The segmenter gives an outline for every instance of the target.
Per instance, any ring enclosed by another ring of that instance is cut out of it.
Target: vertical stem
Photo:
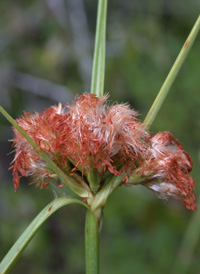
[[[95,216],[91,211],[87,210],[86,214],[85,233],[85,244],[86,264],[86,274],[98,274],[99,272],[99,235],[98,222]]]
[[[103,96],[104,90],[105,65],[105,58],[106,30],[106,25],[107,5],[107,0],[99,0],[98,3],[97,25],[96,28],[95,45],[93,63],[92,75],[91,88],[91,93],[95,94],[99,97]]]
[[[193,257],[194,251],[199,241],[200,220],[199,215],[199,211],[197,210],[198,211],[194,212],[189,223],[187,228],[182,242],[178,252],[177,253],[177,258],[176,258],[171,272],[170,273],[174,274],[178,273],[185,274],[187,273]]]
[[[197,35],[200,28],[200,17],[199,15],[191,31],[182,48],[168,75],[161,88],[153,104],[146,117],[144,121],[144,127],[145,129],[149,129],[155,119],[155,118],[163,103],[174,81],[184,62],[195,40]]]

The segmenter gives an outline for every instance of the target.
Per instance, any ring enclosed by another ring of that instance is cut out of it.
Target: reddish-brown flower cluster
[[[196,208],[194,193],[194,186],[195,182],[189,174],[192,169],[192,160],[188,153],[184,151],[180,143],[176,140],[175,140],[170,132],[158,132],[155,136],[151,138],[149,147],[147,151],[147,155],[143,164],[139,168],[136,173],[143,176],[145,184],[148,187],[158,194],[159,197],[166,199],[171,196],[182,200],[184,205],[189,209],[195,210]]]
[[[113,174],[118,175],[122,172],[126,173],[127,178],[134,172],[141,177],[141,183],[158,193],[161,198],[166,198],[170,196],[181,199],[186,207],[190,209],[196,209],[195,200],[193,192],[194,181],[189,174],[192,168],[192,162],[190,156],[184,151],[182,147],[172,136],[169,132],[157,133],[154,137],[148,132],[144,130],[142,124],[136,119],[137,113],[129,108],[128,104],[120,104],[109,106],[106,104],[107,96],[99,98],[91,94],[82,94],[75,102],[72,106],[68,106],[64,108],[60,104],[56,107],[47,108],[43,113],[25,114],[22,118],[16,119],[19,124],[33,139],[42,151],[47,152],[50,158],[64,171],[70,167],[72,172],[81,171],[83,175],[88,173],[92,164],[101,179],[102,174],[108,171]],[[32,175],[36,178],[37,182],[44,186],[55,176],[48,168],[45,162],[22,136],[14,129],[15,136],[14,143],[16,150],[13,168],[15,190],[18,186],[20,176],[27,176]]]

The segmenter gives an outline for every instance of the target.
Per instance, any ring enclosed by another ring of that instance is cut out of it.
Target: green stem
[[[10,270],[21,254],[25,248],[31,240],[43,223],[56,211],[60,208],[66,205],[74,203],[79,204],[80,204],[88,209],[87,211],[89,211],[89,209],[86,204],[77,199],[68,197],[61,197],[48,204],[36,217],[31,223],[20,237],[5,256],[0,265],[0,273],[2,274],[6,274]]]
[[[86,214],[85,233],[85,246],[86,266],[86,274],[98,274],[99,272],[99,233],[98,222],[95,216],[91,211],[87,210]]]
[[[103,96],[104,90],[105,65],[105,55],[106,49],[105,51],[106,45],[105,47],[106,41],[106,25],[107,5],[107,0],[99,0],[98,5],[97,25],[96,28],[95,45],[93,63],[92,77],[91,86],[91,93],[95,94],[99,97]]]
[[[108,198],[122,183],[125,178],[125,174],[123,173],[119,176],[113,175],[98,192],[94,198],[94,199],[91,206],[91,210],[93,211],[97,211],[97,209],[102,208],[104,207]]]
[[[200,28],[200,16],[199,16],[183,46],[178,56],[169,73],[160,90],[153,104],[146,117],[144,121],[144,127],[145,129],[149,129],[155,119],[157,114],[161,107],[174,81],[184,62],[195,40],[197,35]]]
[[[199,234],[200,224],[199,211],[197,210],[198,211],[194,212],[189,223],[187,228],[182,242],[172,269],[172,274],[180,273],[182,274],[186,274],[188,270],[193,257],[194,251],[199,241]]]

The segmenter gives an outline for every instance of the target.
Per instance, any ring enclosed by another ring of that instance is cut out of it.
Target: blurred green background
[[[89,0],[74,0],[18,1],[9,0],[0,2],[0,104],[15,118],[26,112],[41,111],[57,102],[70,103],[77,94],[90,90],[90,86],[97,2]],[[200,0],[142,0],[109,0],[108,13],[106,77],[105,89],[110,95],[110,99],[115,102],[129,102],[140,114],[139,118],[143,120],[199,13],[200,7]],[[144,274],[185,273],[200,273],[200,255],[199,234],[200,224],[199,209],[194,213],[184,208],[181,202],[171,199],[166,203],[159,199],[151,192],[143,187],[128,188],[120,187],[109,199],[105,209],[103,227],[101,232],[100,255],[101,274],[119,274],[140,273]],[[68,206],[60,210],[45,223],[23,254],[10,273],[15,274],[25,273],[30,274],[72,273],[77,274],[84,274],[84,225],[85,211],[78,206]],[[196,190],[197,202],[200,195],[199,181],[200,141],[200,76],[200,35],[197,40],[158,116],[151,129],[152,133],[168,130],[181,142],[185,150],[191,154],[194,162],[193,175],[197,182]],[[0,260],[30,222],[46,204],[57,196],[46,189],[41,190],[29,181],[22,179],[17,195],[14,191],[11,171],[7,170],[14,156],[10,153],[12,136],[11,125],[0,115],[0,182],[1,186],[0,197]]]

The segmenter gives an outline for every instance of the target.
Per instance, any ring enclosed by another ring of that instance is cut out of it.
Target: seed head
[[[41,150],[47,153],[50,158],[66,173],[71,174],[81,174],[88,185],[87,176],[91,168],[95,169],[100,179],[100,187],[103,186],[106,177],[110,174],[121,175],[122,172],[126,174],[126,180],[128,181],[129,176],[135,174],[140,176],[141,183],[157,193],[159,197],[166,199],[170,196],[181,199],[186,207],[190,209],[196,209],[195,198],[193,192],[194,181],[189,174],[192,168],[192,162],[191,158],[183,149],[179,142],[173,138],[172,134],[168,132],[159,132],[154,136],[144,130],[142,123],[137,120],[137,112],[131,109],[128,104],[118,104],[109,106],[107,103],[108,95],[99,98],[92,94],[83,94],[70,106],[64,107],[60,104],[47,109],[42,113],[25,114],[17,120],[19,124],[30,136],[36,143]],[[14,129],[14,135],[13,143],[15,147],[15,157],[12,164],[14,179],[14,184],[16,191],[18,187],[20,176],[33,176],[35,181],[42,187],[46,186],[50,180],[58,180],[57,176],[51,171],[45,162],[17,130]]]
[[[166,199],[169,197],[173,197],[182,200],[183,204],[189,209],[195,210],[196,208],[194,193],[194,188],[195,182],[189,174],[192,169],[192,160],[188,153],[184,151],[180,143],[176,140],[175,140],[170,132],[158,132],[155,136],[151,138],[149,148],[147,152],[146,158],[143,163],[137,171],[141,176],[145,176],[146,180],[144,184],[146,186],[158,194],[159,198]]]

